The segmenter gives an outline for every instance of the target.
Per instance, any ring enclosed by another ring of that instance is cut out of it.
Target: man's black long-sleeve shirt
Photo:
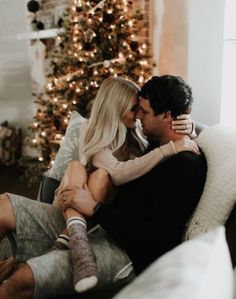
[[[97,223],[101,225],[107,233],[125,249],[133,263],[135,271],[138,274],[157,258],[177,245],[181,243],[186,224],[197,205],[203,190],[206,176],[207,164],[203,154],[199,155],[186,151],[173,156],[159,164],[155,168],[145,175],[135,180],[120,186],[116,197],[109,205],[102,205],[93,217]]]

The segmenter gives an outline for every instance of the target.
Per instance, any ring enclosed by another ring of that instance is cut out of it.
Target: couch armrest
[[[44,175],[40,185],[40,187],[38,195],[38,200],[42,202],[49,203],[51,204],[53,201],[54,197],[54,193],[55,191],[58,187],[60,183],[59,181],[45,175]]]

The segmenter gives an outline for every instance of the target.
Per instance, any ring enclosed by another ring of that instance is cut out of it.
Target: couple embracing
[[[19,298],[46,298],[70,293],[74,290],[82,292],[97,285],[97,287],[111,283],[116,273],[131,261],[136,274],[140,273],[157,258],[180,243],[187,223],[201,196],[206,176],[206,161],[204,155],[189,136],[195,133],[193,124],[189,116],[193,100],[191,89],[180,77],[166,75],[152,77],[140,90],[136,84],[119,77],[105,79],[95,98],[90,118],[83,123],[83,133],[80,138],[80,161],[73,161],[69,164],[59,187],[55,194],[54,205],[45,204],[7,193],[0,196],[0,238],[8,235],[12,243],[16,259],[22,263],[0,286],[0,295],[2,299]],[[100,226],[87,235],[87,219]],[[116,185],[116,194],[110,202],[106,201],[108,193]],[[143,126],[137,125],[136,119],[140,121]]]

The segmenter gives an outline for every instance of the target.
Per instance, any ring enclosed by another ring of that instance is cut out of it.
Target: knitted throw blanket
[[[190,239],[201,233],[204,233],[217,226],[225,223],[236,202],[236,130],[232,128],[224,127],[220,125],[216,125],[207,128],[202,131],[197,140],[198,145],[201,147],[205,154],[208,168],[206,181],[203,193],[198,205],[193,214],[187,226],[185,239]]]

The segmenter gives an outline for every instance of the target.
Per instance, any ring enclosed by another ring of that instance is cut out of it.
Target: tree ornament
[[[109,60],[105,60],[103,63],[103,65],[105,68],[109,68],[110,66],[110,61]]]
[[[86,51],[91,51],[93,48],[91,43],[85,42],[83,45],[83,49]]]
[[[94,37],[94,31],[92,29],[88,29],[85,35],[85,42],[89,43],[92,42],[92,41]]]
[[[105,13],[103,16],[103,21],[106,23],[110,24],[114,22],[115,17],[113,13],[108,14],[110,13]]]
[[[62,19],[64,18],[59,18],[57,22],[58,27],[63,27],[64,20]]]
[[[38,10],[39,12],[40,7],[39,2],[34,0],[32,0],[27,3],[27,8],[29,12],[36,13]]]
[[[138,42],[134,41],[133,40],[130,44],[130,48],[134,51],[136,51],[137,50],[139,46]]]
[[[43,22],[39,21],[38,21],[36,25],[36,28],[39,30],[44,30],[44,26],[45,27]]]

